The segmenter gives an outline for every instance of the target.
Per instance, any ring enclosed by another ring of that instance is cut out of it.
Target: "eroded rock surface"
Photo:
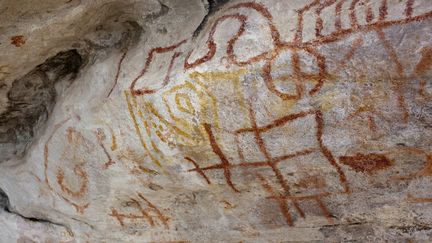
[[[432,4],[429,0],[265,0],[261,1],[189,0],[126,0],[36,1],[28,2],[3,0],[0,4],[0,189],[0,242],[350,242],[430,242],[432,231]]]

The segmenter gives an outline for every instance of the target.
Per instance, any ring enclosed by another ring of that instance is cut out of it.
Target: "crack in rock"
[[[69,227],[63,224],[54,222],[47,219],[38,218],[34,217],[28,217],[23,215],[16,211],[12,210],[13,207],[10,204],[9,198],[5,192],[0,188],[0,210],[2,210],[6,212],[7,213],[15,215],[27,221],[44,224],[48,224],[56,226],[65,228],[68,232],[72,232]]]

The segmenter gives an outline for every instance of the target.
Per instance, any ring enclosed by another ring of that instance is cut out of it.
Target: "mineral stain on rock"
[[[339,157],[340,162],[348,166],[357,172],[372,174],[376,173],[377,171],[384,170],[392,166],[393,162],[386,157],[385,155],[373,153],[365,154],[358,153],[352,156],[343,156]]]
[[[422,56],[420,60],[415,69],[415,72],[420,75],[423,74],[427,73],[428,70],[432,69],[432,47],[426,47],[422,49]]]

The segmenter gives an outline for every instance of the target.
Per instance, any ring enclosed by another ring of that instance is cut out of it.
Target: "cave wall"
[[[432,237],[432,3],[428,0],[264,0],[260,1],[190,0],[122,0],[16,1],[2,0],[0,6],[0,72],[0,224],[0,242],[356,242],[428,242]]]

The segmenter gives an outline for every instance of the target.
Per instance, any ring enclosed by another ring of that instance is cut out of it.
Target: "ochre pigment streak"
[[[425,77],[428,71],[432,69],[432,47],[426,47],[422,49],[421,54],[421,58],[415,68],[414,73],[422,78],[422,79],[419,84],[418,94],[424,98],[427,101],[431,96],[426,90],[426,86],[427,80],[426,82],[427,77]]]
[[[260,132],[260,133],[265,132],[271,129],[282,126],[288,122],[301,118],[302,118],[315,113],[312,111],[305,111],[300,113],[290,114],[285,116],[281,118],[275,120],[267,125],[260,127],[255,128]],[[256,130],[254,128],[244,128],[236,131],[236,133],[253,132]]]
[[[424,75],[430,70],[432,70],[432,47],[424,47],[421,52],[421,58],[415,68],[415,73],[418,75]]]
[[[289,209],[288,205],[286,201],[282,196],[277,194],[269,184],[265,178],[259,174],[257,174],[257,175],[260,180],[263,187],[267,192],[269,194],[278,202],[280,209],[286,221],[289,226],[294,226],[292,218],[290,212],[289,214]]]
[[[405,19],[396,20],[380,21],[364,25],[359,25],[358,27],[345,29],[341,29],[328,35],[323,36],[303,43],[299,46],[314,46],[326,44],[335,42],[354,34],[363,32],[364,33],[372,31],[375,31],[379,29],[383,29],[388,28],[394,26],[406,24],[414,22],[421,22],[428,19],[432,18],[432,12],[428,12],[417,16],[404,18]],[[293,43],[285,43],[289,46],[293,46]]]
[[[206,178],[204,171],[212,170],[216,169],[220,170],[224,170],[226,180],[228,185],[232,186],[230,169],[238,167],[250,168],[259,167],[264,167],[271,168],[274,174],[276,180],[285,193],[277,198],[292,201],[295,209],[301,217],[305,216],[304,211],[300,208],[299,201],[306,200],[311,200],[315,201],[322,212],[330,222],[332,222],[332,216],[320,198],[331,194],[328,193],[305,196],[291,196],[288,184],[277,165],[280,162],[293,158],[310,154],[316,152],[321,152],[333,168],[338,172],[340,182],[344,189],[344,193],[350,192],[347,180],[344,173],[337,163],[332,154],[323,143],[322,138],[324,124],[321,112],[312,110],[288,115],[284,117],[277,119],[266,125],[258,127],[256,123],[255,112],[250,104],[249,108],[251,127],[240,129],[234,132],[238,141],[238,135],[245,133],[253,133],[259,150],[264,156],[266,160],[251,162],[244,161],[244,157],[240,156],[243,161],[236,163],[230,163],[217,144],[216,140],[212,134],[210,125],[206,124],[205,126],[210,138],[213,150],[219,157],[222,163],[208,166],[203,168],[199,167],[197,163],[194,163],[195,168],[188,171],[195,171]],[[316,124],[316,137],[318,144],[318,148],[311,148],[303,150],[277,157],[272,157],[267,150],[265,142],[260,133],[266,132],[298,119],[307,117],[308,116],[314,116]],[[281,206],[284,213],[289,215],[288,206]],[[291,216],[285,216],[289,222]],[[241,149],[237,143],[237,149]]]
[[[17,47],[19,47],[23,46],[26,42],[23,35],[17,35],[19,36],[15,36],[11,37],[11,44]]]
[[[370,2],[369,0],[365,0],[364,3],[365,4],[367,8],[366,13],[366,21],[367,23],[371,23],[374,19],[375,17],[373,11],[371,7]]]
[[[269,25],[271,33],[272,38],[274,42],[274,44],[279,45],[280,43],[280,35],[276,27],[273,22],[273,18],[271,14],[267,8],[263,5],[253,2],[247,2],[243,3],[240,3],[233,6],[228,9],[231,9],[248,8],[256,11],[261,14],[261,15],[267,19],[267,24]]]
[[[313,95],[319,91],[320,91],[324,83],[324,82],[328,75],[327,71],[326,58],[322,55],[317,52],[314,48],[310,47],[306,47],[305,50],[309,53],[316,58],[317,64],[319,69],[318,80],[317,78],[317,83],[309,92],[310,95]],[[306,76],[303,73],[302,76]]]
[[[296,91],[298,98],[301,98],[304,92],[304,85],[301,79],[303,75],[301,70],[300,61],[300,57],[298,52],[296,51],[294,51],[292,55],[292,60],[291,58],[292,64],[292,66],[294,74],[294,80],[296,87]]]
[[[304,13],[308,11],[312,8],[320,4],[320,0],[314,0],[314,1],[310,3],[304,7],[298,10],[297,11],[297,27],[294,39],[294,43],[300,44],[302,42],[303,38],[303,28],[304,24],[303,23],[303,19]]]
[[[117,142],[116,137],[114,131],[110,126],[109,128],[111,135],[111,150],[114,151],[117,149]]]
[[[384,32],[380,29],[375,30],[377,31],[378,36],[388,53],[390,58],[395,65],[396,67],[396,71],[399,78],[403,79],[405,75],[404,69],[397,55],[396,51],[389,41],[386,37]],[[407,123],[409,118],[409,112],[405,99],[403,92],[403,88],[400,83],[396,83],[396,91],[398,94],[398,105],[401,110],[403,114],[403,120],[406,124]]]
[[[238,39],[242,36],[246,29],[246,22],[248,18],[246,15],[236,13],[236,14],[225,15],[217,19],[211,29],[206,43],[208,49],[207,53],[203,56],[197,59],[191,63],[188,60],[193,52],[191,50],[185,59],[184,66],[185,69],[190,69],[202,64],[212,59],[216,52],[217,46],[214,40],[214,35],[216,31],[219,24],[228,19],[234,19],[240,22],[241,24],[236,34],[229,39],[227,43],[227,55],[230,62],[239,66],[243,66],[249,64],[265,59],[266,59],[269,54],[268,52],[264,52],[248,59],[249,60],[241,61],[237,60],[234,50],[234,46]],[[278,31],[273,22],[273,19],[269,11],[262,5],[257,3],[251,2],[236,4],[228,9],[237,9],[241,8],[252,9],[260,13],[263,17],[267,19],[267,23],[269,26],[273,42],[276,46],[280,45],[280,36]]]
[[[70,118],[67,119],[55,125],[53,130],[49,137],[48,138],[44,146],[44,171],[45,181],[46,185],[51,189],[49,190],[53,190],[49,182],[48,175],[49,154],[49,144],[52,138],[56,133],[58,129],[62,127],[64,124],[70,120]]]
[[[270,91],[284,100],[296,100],[302,98],[304,91],[304,81],[311,80],[317,81],[317,83],[309,92],[310,95],[314,95],[320,90],[324,83],[326,78],[329,76],[327,72],[326,60],[324,56],[322,55],[311,46],[307,46],[298,50],[302,50],[314,57],[317,63],[318,67],[318,74],[311,74],[305,73],[301,71],[300,60],[297,48],[288,46],[280,47],[280,50],[285,49],[291,50],[293,53],[291,57],[291,63],[293,71],[293,75],[288,77],[284,76],[280,77],[280,79],[293,79],[295,83],[296,89],[296,94],[289,94],[279,91],[275,85],[275,82],[273,78],[271,73],[273,64],[279,53],[278,53],[268,60],[266,64],[263,68],[263,76],[265,83],[267,87]]]
[[[315,0],[301,9],[297,10],[298,18],[296,34],[293,42],[282,42],[278,31],[273,22],[273,18],[268,9],[261,4],[253,2],[249,2],[237,4],[228,9],[237,9],[244,8],[254,10],[263,16],[267,21],[275,48],[273,51],[261,53],[244,61],[239,61],[235,55],[234,46],[238,39],[243,35],[246,30],[246,23],[249,18],[245,15],[237,13],[222,16],[217,19],[210,30],[206,43],[208,49],[207,53],[192,62],[188,61],[192,53],[192,49],[186,56],[184,62],[184,66],[185,70],[193,68],[211,60],[216,53],[217,45],[214,39],[214,35],[219,25],[224,21],[228,19],[234,19],[240,22],[240,26],[236,33],[227,41],[227,56],[229,61],[234,64],[241,66],[264,60],[268,61],[264,71],[268,83],[271,78],[268,74],[270,70],[271,60],[275,58],[282,49],[311,51],[315,47],[325,44],[338,41],[356,33],[381,30],[392,26],[423,21],[432,17],[432,12],[428,12],[417,16],[412,16],[412,14],[406,14],[405,18],[397,20],[386,21],[387,14],[387,0],[382,0],[379,9],[379,18],[374,22],[375,17],[369,0],[354,0],[350,2],[349,13],[351,24],[351,28],[347,28],[343,29],[341,19],[342,6],[347,0],[336,1],[332,0],[323,1]],[[131,90],[134,95],[141,95],[147,93],[154,93],[156,90],[138,90],[134,89],[135,84],[146,72],[152,60],[155,53],[161,53],[172,51],[177,48],[187,40],[185,40],[175,45],[163,48],[155,48],[151,50],[147,58],[145,67],[135,80],[131,83]],[[306,42],[302,42],[303,28],[303,14],[315,8],[316,22],[316,38]],[[321,10],[334,6],[335,21],[334,24],[336,31],[328,35],[322,35],[322,20],[320,16]],[[357,18],[356,9],[359,4],[366,6],[365,15],[366,24],[361,25]],[[317,93],[322,84],[322,79],[311,92],[311,94]],[[320,69],[325,69],[325,60],[321,62],[322,56],[319,60]],[[267,86],[278,95],[278,91],[272,85]],[[285,98],[294,99],[298,97],[298,96],[285,96]],[[406,9],[412,8],[412,3],[408,2]],[[315,51],[314,56],[320,56]],[[326,74],[321,70],[320,75]],[[176,56],[174,53],[173,60]]]
[[[209,139],[210,144],[213,151],[219,158],[221,162],[220,166],[222,166],[224,171],[224,175],[229,186],[236,192],[240,192],[234,185],[231,179],[230,164],[229,160],[226,157],[222,151],[217,143],[216,139],[214,135],[210,124],[204,124],[205,131],[207,132]]]
[[[139,202],[135,199],[130,199],[130,202],[127,203],[130,205],[135,205],[135,207],[139,210],[140,214],[141,215],[136,215],[131,213],[127,214],[124,214],[120,213],[114,208],[111,209],[111,214],[108,214],[111,216],[117,219],[119,223],[121,226],[125,226],[124,218],[125,219],[145,219],[148,223],[149,225],[153,227],[155,225],[153,220],[151,216],[144,210]]]
[[[119,77],[121,71],[121,67],[124,60],[127,54],[128,50],[126,49],[122,55],[117,65],[117,69],[116,74],[114,79],[114,83],[107,96],[108,97],[110,96],[114,89],[117,85]]]
[[[326,206],[322,201],[321,198],[331,195],[328,193],[324,193],[312,195],[300,196],[295,196],[283,195],[276,192],[265,178],[261,175],[257,173],[257,176],[260,180],[263,187],[267,192],[270,196],[268,198],[276,200],[279,205],[280,210],[286,221],[289,226],[294,226],[293,220],[289,211],[289,206],[288,208],[287,200],[295,202],[303,201],[307,200],[311,200],[315,201],[323,214],[332,225],[333,221],[333,217]]]
[[[253,2],[248,2],[244,3],[240,3],[233,6],[228,9],[237,9],[241,8],[252,9],[256,11],[262,15],[267,21],[267,23],[270,29],[272,39],[275,46],[280,46],[281,44],[280,35],[274,23],[273,22],[273,18],[270,12],[263,5]],[[265,52],[253,57],[252,57],[245,61],[238,61],[234,53],[234,47],[235,43],[244,31],[243,29],[241,32],[239,31],[233,38],[228,41],[227,54],[230,61],[235,64],[241,66],[249,64],[266,59],[270,52]]]
[[[318,205],[321,211],[324,215],[330,224],[332,224],[334,223],[333,216],[330,212],[326,205],[323,202],[321,198],[323,196],[328,196],[325,194],[323,195],[316,195],[314,198],[314,199]]]
[[[315,35],[317,36],[321,36],[321,32],[323,29],[323,21],[321,17],[321,13],[323,9],[328,7],[336,2],[338,0],[328,0],[320,4],[320,6],[316,9],[315,14],[316,19],[315,30]]]
[[[120,213],[116,208],[111,208],[111,212],[109,215],[117,219],[117,220],[122,227],[126,225],[125,219],[135,221],[133,220],[143,219],[147,222],[150,227],[156,227],[156,221],[155,220],[159,219],[166,230],[170,229],[168,223],[169,219],[164,215],[162,213],[155,205],[148,200],[140,193],[138,193],[138,198],[142,200],[140,201],[132,197],[127,203],[129,206],[133,206],[139,212],[135,214],[131,213]],[[148,206],[144,208],[142,201]],[[148,213],[153,211],[153,214]],[[156,214],[156,216],[152,215]]]
[[[156,212],[157,216],[161,222],[162,222],[166,229],[169,229],[169,225],[168,223],[169,219],[164,215],[162,213],[157,207],[148,200],[140,193],[138,193],[138,196],[143,200],[146,202],[147,206],[155,212]]]
[[[44,146],[44,168],[45,182],[49,189],[53,192],[60,196],[63,200],[75,208],[78,213],[84,214],[84,210],[89,207],[89,203],[77,203],[78,199],[82,199],[88,192],[88,185],[89,181],[88,176],[86,172],[83,168],[81,164],[75,165],[74,170],[74,174],[81,178],[81,183],[79,190],[75,191],[70,188],[64,181],[65,175],[63,168],[57,168],[56,179],[57,184],[60,188],[60,191],[56,191],[51,183],[49,179],[48,172],[49,168],[49,146],[53,137],[58,131],[62,127],[71,119],[69,118],[65,120],[54,126],[53,132],[50,135]],[[76,138],[80,139],[84,139],[81,134],[72,128],[68,128],[66,137],[68,142],[71,143]]]
[[[387,51],[389,56],[391,60],[395,65],[397,74],[401,77],[403,77],[404,73],[404,69],[397,55],[396,51],[392,45],[391,45],[390,41],[386,38],[385,34],[382,29],[377,29],[376,31],[380,40],[384,46]]]
[[[345,193],[350,193],[350,191],[347,179],[345,174],[341,168],[337,163],[334,157],[330,151],[324,144],[322,140],[323,133],[324,127],[324,121],[323,116],[321,111],[316,111],[315,113],[315,117],[317,125],[317,130],[316,137],[317,139],[322,152],[333,167],[335,168],[339,175],[339,179],[344,188]]]
[[[146,59],[145,65],[138,76],[133,80],[130,86],[130,90],[132,94],[133,95],[137,96],[152,93],[156,92],[154,91],[156,90],[148,89],[136,89],[136,85],[137,81],[145,75],[153,59],[155,54],[165,53],[168,52],[172,51],[176,49],[183,44],[187,42],[187,40],[184,40],[174,45],[166,47],[159,47],[151,49]],[[180,56],[181,53],[177,52],[173,54],[168,71],[167,76],[165,77],[163,86],[165,86],[169,80],[169,75],[174,62],[176,58]]]
[[[423,168],[416,172],[406,176],[398,176],[394,177],[394,179],[401,180],[409,180],[425,176],[432,176],[432,151],[427,151],[419,148],[411,147],[404,147],[402,148],[397,148],[393,151],[388,152],[391,154],[408,154],[412,156],[419,156],[424,157],[425,161],[425,164]]]
[[[408,194],[407,199],[408,202],[411,203],[432,203],[432,198],[428,198],[414,197],[412,195]]]
[[[276,164],[283,161],[297,157],[303,156],[316,152],[318,152],[318,149],[306,149],[301,151],[290,154],[282,155],[284,156],[279,156],[272,158],[272,162]],[[234,164],[230,164],[230,168],[243,167],[267,167],[269,162],[265,161],[261,161],[245,162],[243,157],[242,162]],[[219,169],[223,169],[222,165],[220,164],[215,164],[217,165],[213,165],[205,167],[200,167],[188,170],[189,171],[195,171],[201,174],[199,171],[203,172],[207,170]]]
[[[423,169],[418,172],[417,175],[418,176],[432,176],[432,153],[428,153],[424,156],[426,156],[426,164]]]
[[[161,163],[153,156],[151,154],[147,146],[144,141],[144,139],[141,133],[141,129],[140,128],[133,109],[130,99],[131,99],[132,95],[129,95],[127,91],[125,91],[125,96],[127,103],[129,112],[133,122],[136,132],[136,133],[139,138],[141,144],[144,149],[150,157],[153,163],[159,167],[162,167]]]
[[[378,20],[374,22],[375,17],[369,0],[351,0],[348,11],[351,27],[349,28],[342,28],[342,22],[341,17],[343,4],[347,2],[347,0],[334,1],[330,0],[321,2],[316,0],[297,10],[298,16],[297,27],[294,39],[292,42],[279,42],[275,51],[276,53],[280,51],[280,48],[302,49],[303,51],[307,47],[314,47],[338,41],[350,35],[361,32],[367,32],[385,29],[392,26],[405,24],[413,22],[418,22],[423,21],[432,17],[432,12],[428,12],[417,16],[412,16],[412,9],[413,1],[408,1],[406,5],[405,16],[403,19],[387,21],[385,20],[388,13],[386,0],[382,0],[379,9],[379,15]],[[302,42],[303,28],[303,15],[308,11],[312,10],[315,7],[316,25],[315,33],[316,38],[306,42]],[[335,18],[334,23],[335,31],[327,35],[322,35],[322,20],[319,14],[325,8],[334,6],[335,11],[334,12]],[[366,6],[365,15],[366,24],[362,25],[359,22],[357,18],[356,9],[359,4]]]
[[[69,186],[64,183],[64,178],[65,174],[63,169],[59,168],[57,175],[57,181],[60,186],[62,191],[68,194],[73,197],[78,198],[83,196],[87,191],[88,180],[88,176],[86,172],[84,171],[80,165],[76,165],[74,169],[74,173],[79,177],[82,179],[80,189],[77,191],[73,191],[73,190],[69,188]]]
[[[413,147],[403,147],[402,149],[398,149],[392,153],[401,154],[399,153],[405,154],[409,154],[413,156],[420,156],[425,157],[425,165],[418,171],[414,173],[408,174],[410,175],[392,177],[394,178],[392,179],[401,180],[411,180],[416,179],[422,177],[431,177],[432,175],[432,155],[431,151],[425,151],[425,150]],[[416,194],[418,196],[413,196],[409,192],[406,199],[408,203],[432,203],[432,197],[421,197]]]
[[[356,39],[352,44],[350,50],[349,50],[341,61],[336,70],[335,73],[339,73],[339,71],[343,69],[346,65],[353,57],[356,51],[360,48],[363,43],[363,39],[359,38],[360,39]]]
[[[201,169],[197,163],[192,159],[188,157],[185,157],[185,159],[191,162],[195,167],[195,169],[192,169],[198,172],[196,173],[198,173],[205,179],[208,184],[212,184],[211,183],[209,179],[203,171],[203,169]],[[192,171],[192,170],[188,170],[191,171]],[[222,169],[222,166],[221,167]]]
[[[340,162],[350,167],[357,172],[361,172],[371,174],[375,173],[378,171],[386,169],[394,164],[384,155],[374,153],[366,154],[362,154],[358,153],[353,156],[343,156],[339,157]]]
[[[196,108],[197,104],[208,103],[206,99],[201,97],[211,92],[197,91],[193,83],[198,83],[198,75],[194,78],[188,72],[197,73],[193,69],[206,63],[206,69],[211,66],[210,62],[219,54],[227,61],[227,69],[231,66],[241,67],[261,61],[264,66],[260,71],[268,90],[279,97],[278,101],[294,100],[293,103],[300,99],[318,95],[326,81],[336,76],[328,73],[333,56],[324,54],[327,44],[345,41],[352,37],[353,41],[346,53],[339,62],[336,73],[344,69],[363,45],[363,36],[368,32],[376,33],[395,68],[395,72],[398,76],[397,80],[408,80],[395,48],[385,35],[385,29],[396,26],[403,28],[405,24],[425,21],[432,18],[432,11],[414,17],[414,1],[407,1],[402,19],[394,20],[387,20],[389,14],[387,0],[382,0],[376,4],[369,0],[310,0],[307,5],[297,11],[298,21],[294,39],[290,42],[281,41],[279,33],[268,10],[264,5],[252,2],[237,4],[227,8],[229,14],[216,17],[205,40],[203,54],[195,58],[193,54],[202,52],[189,49],[184,56],[178,49],[186,40],[169,47],[151,49],[147,57],[144,68],[130,86],[131,94],[126,94],[130,114],[141,143],[153,162],[160,166],[159,157],[163,150],[158,148],[157,137],[164,143],[168,143],[168,135],[162,134],[162,130],[152,131],[152,126],[164,125],[169,134],[173,133],[191,141],[202,135],[202,141],[209,141],[209,145],[217,162],[201,167],[199,158],[183,157],[195,166],[189,172],[196,172],[209,184],[212,184],[207,172],[214,169],[223,172],[226,183],[233,191],[240,192],[234,182],[238,183],[236,169],[240,168],[245,170],[258,168],[270,171],[271,177],[266,179],[258,173],[257,177],[270,198],[276,200],[288,225],[294,225],[293,215],[289,212],[291,204],[301,217],[306,217],[299,205],[306,200],[317,205],[322,214],[332,223],[333,217],[322,199],[334,192],[322,192],[309,195],[290,194],[298,183],[290,184],[292,178],[285,175],[280,162],[314,153],[319,153],[327,167],[336,172],[335,180],[342,193],[350,193],[351,189],[343,169],[347,165],[354,171],[371,174],[389,168],[393,163],[386,156],[379,154],[358,154],[339,157],[339,164],[323,140],[325,123],[322,111],[318,109],[301,111],[294,114],[278,114],[275,119],[258,127],[260,121],[251,102],[247,105],[243,103],[239,105],[244,113],[243,125],[239,125],[232,131],[223,130],[224,134],[235,137],[235,146],[231,149],[237,148],[239,161],[233,161],[228,153],[222,149],[222,138],[218,134],[223,128],[210,118],[201,120],[202,125],[193,126],[178,113],[192,117],[197,117],[203,112]],[[285,152],[281,155],[274,157],[265,133],[301,118],[310,117],[315,126],[311,144],[299,151]],[[180,80],[184,84],[175,86],[171,91],[159,92],[160,88],[155,89],[145,88],[139,89],[135,87],[138,80],[145,76],[157,53],[172,52],[166,75],[161,85],[165,87],[169,84],[171,71],[176,68],[178,63],[182,63],[185,75],[189,74],[193,81]],[[254,11],[266,20],[259,23],[270,29],[273,44],[271,48],[245,60],[241,60],[236,44],[249,30],[251,18],[247,11]],[[248,162],[239,140],[246,134],[253,138],[254,153],[259,153],[263,158]],[[222,47],[215,39],[223,23],[235,23],[236,28],[226,42],[226,50],[217,50]],[[139,109],[135,97],[153,93],[156,98],[161,92],[166,110],[160,110],[147,100],[140,100],[144,110]],[[309,10],[315,17],[315,37],[308,41],[303,41],[304,22]],[[151,226],[155,223],[148,219],[149,214],[119,214],[114,208],[112,214],[122,226],[126,218],[130,219],[145,218]],[[415,75],[425,75],[431,65],[430,56],[426,50],[415,71]],[[408,110],[401,85],[397,83],[398,107],[404,112],[404,121],[408,119]],[[292,74],[276,76],[280,68],[278,62],[284,51],[292,55],[280,66],[291,68]],[[288,80],[294,82],[295,88],[289,93],[278,87],[278,82]],[[323,23],[333,18],[322,18],[321,13],[334,8],[334,22]],[[150,209],[161,217],[156,208],[140,195],[140,199],[134,201],[140,206],[144,200]],[[313,73],[304,66],[304,54],[313,60]],[[377,123],[370,113],[367,120],[371,131],[377,131]],[[420,92],[424,97],[427,91],[424,82],[420,82]],[[195,92],[200,101],[194,102],[188,94]],[[327,35],[325,26],[334,26],[335,30]],[[215,105],[209,109],[217,115],[218,110]],[[176,106],[171,107],[169,98],[174,98]],[[349,19],[344,23],[341,17],[346,15]],[[374,107],[370,112],[378,113],[379,109]],[[377,13],[372,10],[374,6],[380,7]],[[235,94],[242,100],[242,91]],[[213,77],[212,81],[227,78]],[[144,128],[136,120],[141,118]],[[145,133],[146,132],[151,142],[147,142]],[[202,105],[201,110],[211,107]],[[151,152],[159,153],[153,158]],[[305,85],[312,80],[314,85]],[[183,92],[183,88],[189,88],[188,92]],[[131,103],[130,96],[135,103]]]
[[[236,34],[229,39],[227,43],[227,57],[230,62],[239,66],[250,64],[265,59],[267,62],[263,69],[263,76],[268,89],[283,99],[287,100],[292,99],[299,99],[302,95],[303,90],[301,82],[296,82],[297,94],[286,94],[278,90],[275,85],[271,73],[273,62],[281,50],[287,49],[295,52],[301,50],[308,52],[317,59],[319,70],[316,86],[309,91],[310,95],[316,94],[321,88],[324,82],[328,77],[325,57],[320,54],[315,48],[324,44],[337,41],[359,32],[380,31],[385,28],[417,21],[422,21],[432,17],[432,12],[416,16],[409,15],[402,19],[390,21],[386,21],[387,11],[387,1],[382,0],[379,9],[380,14],[377,21],[373,22],[375,17],[369,0],[354,0],[350,2],[349,15],[351,18],[351,28],[343,29],[340,17],[342,9],[342,4],[347,1],[338,1],[328,0],[323,2],[315,0],[298,11],[298,25],[294,42],[282,42],[278,31],[273,22],[273,19],[269,11],[262,5],[254,2],[241,3],[228,8],[233,9],[245,8],[256,11],[267,19],[267,23],[270,29],[275,49],[270,52],[264,52],[245,61],[238,61],[235,55],[234,46],[238,39],[242,36],[246,29],[247,16],[238,13],[226,15],[218,18],[213,25],[211,29],[206,43],[208,50],[204,56],[197,58],[192,64],[188,60],[193,52],[191,50],[185,58],[184,65],[185,70],[190,69],[209,61],[215,56],[217,46],[213,38],[219,24],[228,19],[234,19],[240,22],[240,26]],[[302,19],[304,14],[314,8],[317,19],[317,28],[316,32],[317,38],[307,42],[302,42],[302,32],[303,26]],[[335,7],[335,25],[336,31],[328,35],[322,35],[322,19],[318,16],[324,8],[328,8],[333,6]],[[150,52],[146,62],[146,66],[142,72],[133,82],[131,86],[132,88],[136,81],[144,75],[153,57],[153,53],[158,52],[171,51],[178,47],[180,43],[166,48],[155,48]],[[361,25],[357,19],[356,8],[361,4],[365,6],[365,16],[367,24]],[[296,71],[295,76],[307,79],[308,75],[298,71],[300,69],[296,68],[295,55],[294,53],[292,63]],[[405,121],[407,114],[404,98],[401,94],[399,97],[399,104],[404,111]],[[132,93],[135,95],[147,93],[154,93],[154,90],[136,90]],[[388,52],[392,56],[393,52]],[[409,2],[406,7],[409,8]]]
[[[109,153],[105,147],[105,146],[102,141],[98,138],[98,140],[99,144],[102,149],[108,160],[105,164],[104,162],[104,169],[106,169],[110,166],[116,163],[114,162],[116,161],[114,161]]]
[[[261,135],[261,131],[258,128],[256,121],[256,116],[255,112],[252,107],[252,104],[249,105],[250,110],[249,108],[250,119],[251,123],[256,142],[261,152],[265,157],[267,162],[267,164],[272,170],[273,171],[278,182],[280,184],[284,191],[285,195],[289,196],[290,194],[290,189],[288,184],[284,178],[281,172],[271,157],[268,152],[264,141]],[[299,212],[300,216],[305,217],[304,213],[296,201],[293,201],[294,206],[297,211]]]
[[[324,215],[330,224],[333,224],[333,217],[326,205],[323,203],[322,198],[330,195],[330,193],[323,193],[319,194],[302,196],[290,196],[278,195],[272,196],[274,195],[269,196],[269,198],[277,200],[285,200],[300,201],[304,201],[308,200],[315,201],[323,215]]]
[[[357,3],[361,0],[353,0],[349,8],[349,13],[350,23],[353,28],[358,28],[359,26],[356,13],[356,7]]]
[[[343,3],[347,0],[341,0],[336,4],[335,9],[335,23],[334,25],[336,30],[339,31],[342,29],[342,25],[341,16],[342,7]]]
[[[379,9],[379,19],[377,20],[381,21],[384,21],[386,18],[388,14],[387,5],[387,0],[382,0],[381,5]]]
[[[214,40],[213,36],[217,28],[218,24],[224,21],[224,20],[232,18],[237,20],[242,23],[238,31],[234,37],[233,36],[229,42],[231,44],[227,47],[227,51],[231,50],[233,53],[233,45],[240,35],[244,32],[247,18],[245,15],[237,14],[233,14],[231,15],[226,15],[218,19],[217,20],[210,31],[209,36],[207,42],[208,52],[203,56],[191,63],[189,63],[188,59],[189,59],[192,53],[192,51],[190,51],[185,60],[184,64],[184,68],[187,69],[193,68],[212,59],[216,52],[217,46]]]
[[[301,92],[301,88],[299,87],[299,83],[296,83],[296,93],[295,95],[284,93],[278,90],[276,86],[271,73],[272,71],[272,67],[274,59],[270,59],[264,67],[263,70],[263,77],[266,85],[269,90],[273,93],[280,97],[281,99],[286,100],[294,100],[299,99],[301,95],[300,90]]]
[[[405,14],[407,18],[408,18],[412,17],[413,11],[413,7],[415,0],[407,0],[405,11]]]

